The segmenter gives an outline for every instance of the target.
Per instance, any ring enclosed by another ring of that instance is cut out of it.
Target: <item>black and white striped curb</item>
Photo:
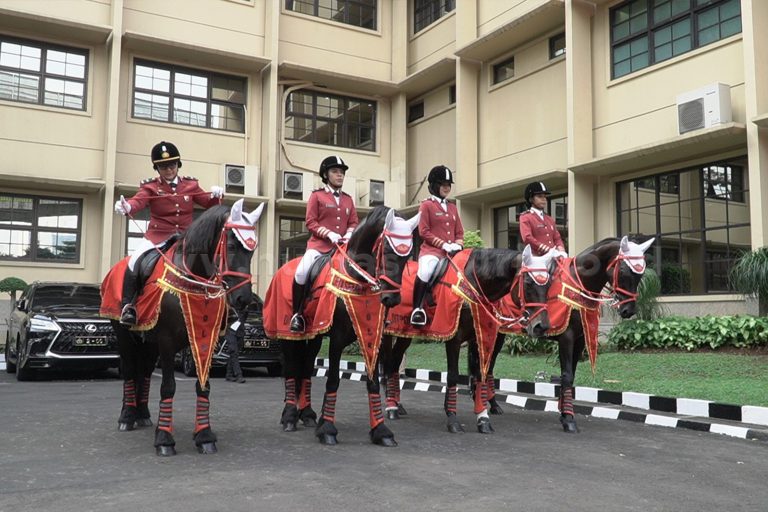
[[[642,393],[609,391],[587,387],[576,387],[574,408],[577,413],[598,418],[633,421],[651,425],[695,430],[722,434],[738,438],[768,441],[768,422],[768,407],[740,406],[695,399],[660,397]],[[495,379],[496,393],[505,396],[505,402],[519,408],[549,412],[558,412],[559,385],[548,383],[519,381],[511,379]],[[446,393],[447,373],[421,369],[405,369],[405,378],[413,380],[401,379],[401,389]],[[361,382],[366,379],[364,362],[341,361],[340,368],[341,378]],[[328,359],[317,359],[316,375],[320,377],[327,375]],[[468,384],[468,376],[461,375],[458,382],[464,385]],[[458,393],[467,395],[469,390],[461,388]]]
[[[6,368],[5,354],[4,353],[0,353],[0,370],[5,370]]]

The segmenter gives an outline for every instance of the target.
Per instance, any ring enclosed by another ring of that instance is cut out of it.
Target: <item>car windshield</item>
[[[101,300],[99,288],[93,285],[56,285],[54,286],[43,286],[36,289],[33,297],[32,310],[38,310],[56,307],[99,307]]]

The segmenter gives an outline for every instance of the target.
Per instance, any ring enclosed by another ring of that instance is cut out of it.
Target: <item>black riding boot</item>
[[[138,277],[136,272],[127,267],[125,271],[123,284],[121,304],[122,308],[120,322],[122,324],[131,326],[137,324],[137,313],[134,304],[138,290],[137,283]]]
[[[293,283],[292,294],[293,315],[290,322],[290,331],[295,332],[305,332],[305,321],[302,315],[305,295],[305,285],[299,284],[294,279]]]
[[[416,277],[414,282],[413,301],[413,310],[410,319],[410,323],[415,326],[425,326],[427,322],[427,315],[422,306],[427,290],[427,283]]]

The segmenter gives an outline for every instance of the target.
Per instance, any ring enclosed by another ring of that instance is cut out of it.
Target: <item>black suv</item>
[[[8,373],[15,373],[19,381],[30,380],[38,370],[102,370],[120,365],[117,350],[117,339],[109,321],[99,317],[100,291],[98,284],[35,282],[29,285],[15,305],[10,318],[5,347],[6,369]]]
[[[267,337],[263,328],[262,315],[263,304],[260,298],[256,297],[248,307],[248,316],[246,320],[243,346],[239,352],[240,365],[244,368],[266,367],[269,376],[280,376],[282,371],[281,356],[282,352],[279,340],[271,340]],[[225,368],[229,358],[227,346],[226,335],[222,335],[218,341],[212,360],[212,368]],[[196,376],[195,364],[189,347],[186,347],[176,355],[176,362],[186,376]]]

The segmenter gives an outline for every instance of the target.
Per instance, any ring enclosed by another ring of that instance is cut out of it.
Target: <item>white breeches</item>
[[[306,283],[307,277],[311,266],[323,253],[313,249],[307,249],[300,262],[296,270],[294,279],[298,284],[303,285]]]
[[[155,244],[146,238],[142,238],[138,246],[134,250],[129,259],[128,266],[131,271],[134,271],[136,263],[141,256],[145,253],[155,248],[163,245],[165,241],[159,244]]]
[[[420,257],[418,261],[418,268],[417,275],[420,280],[424,282],[428,282],[432,275],[439,261],[439,257],[432,255],[426,255]]]

